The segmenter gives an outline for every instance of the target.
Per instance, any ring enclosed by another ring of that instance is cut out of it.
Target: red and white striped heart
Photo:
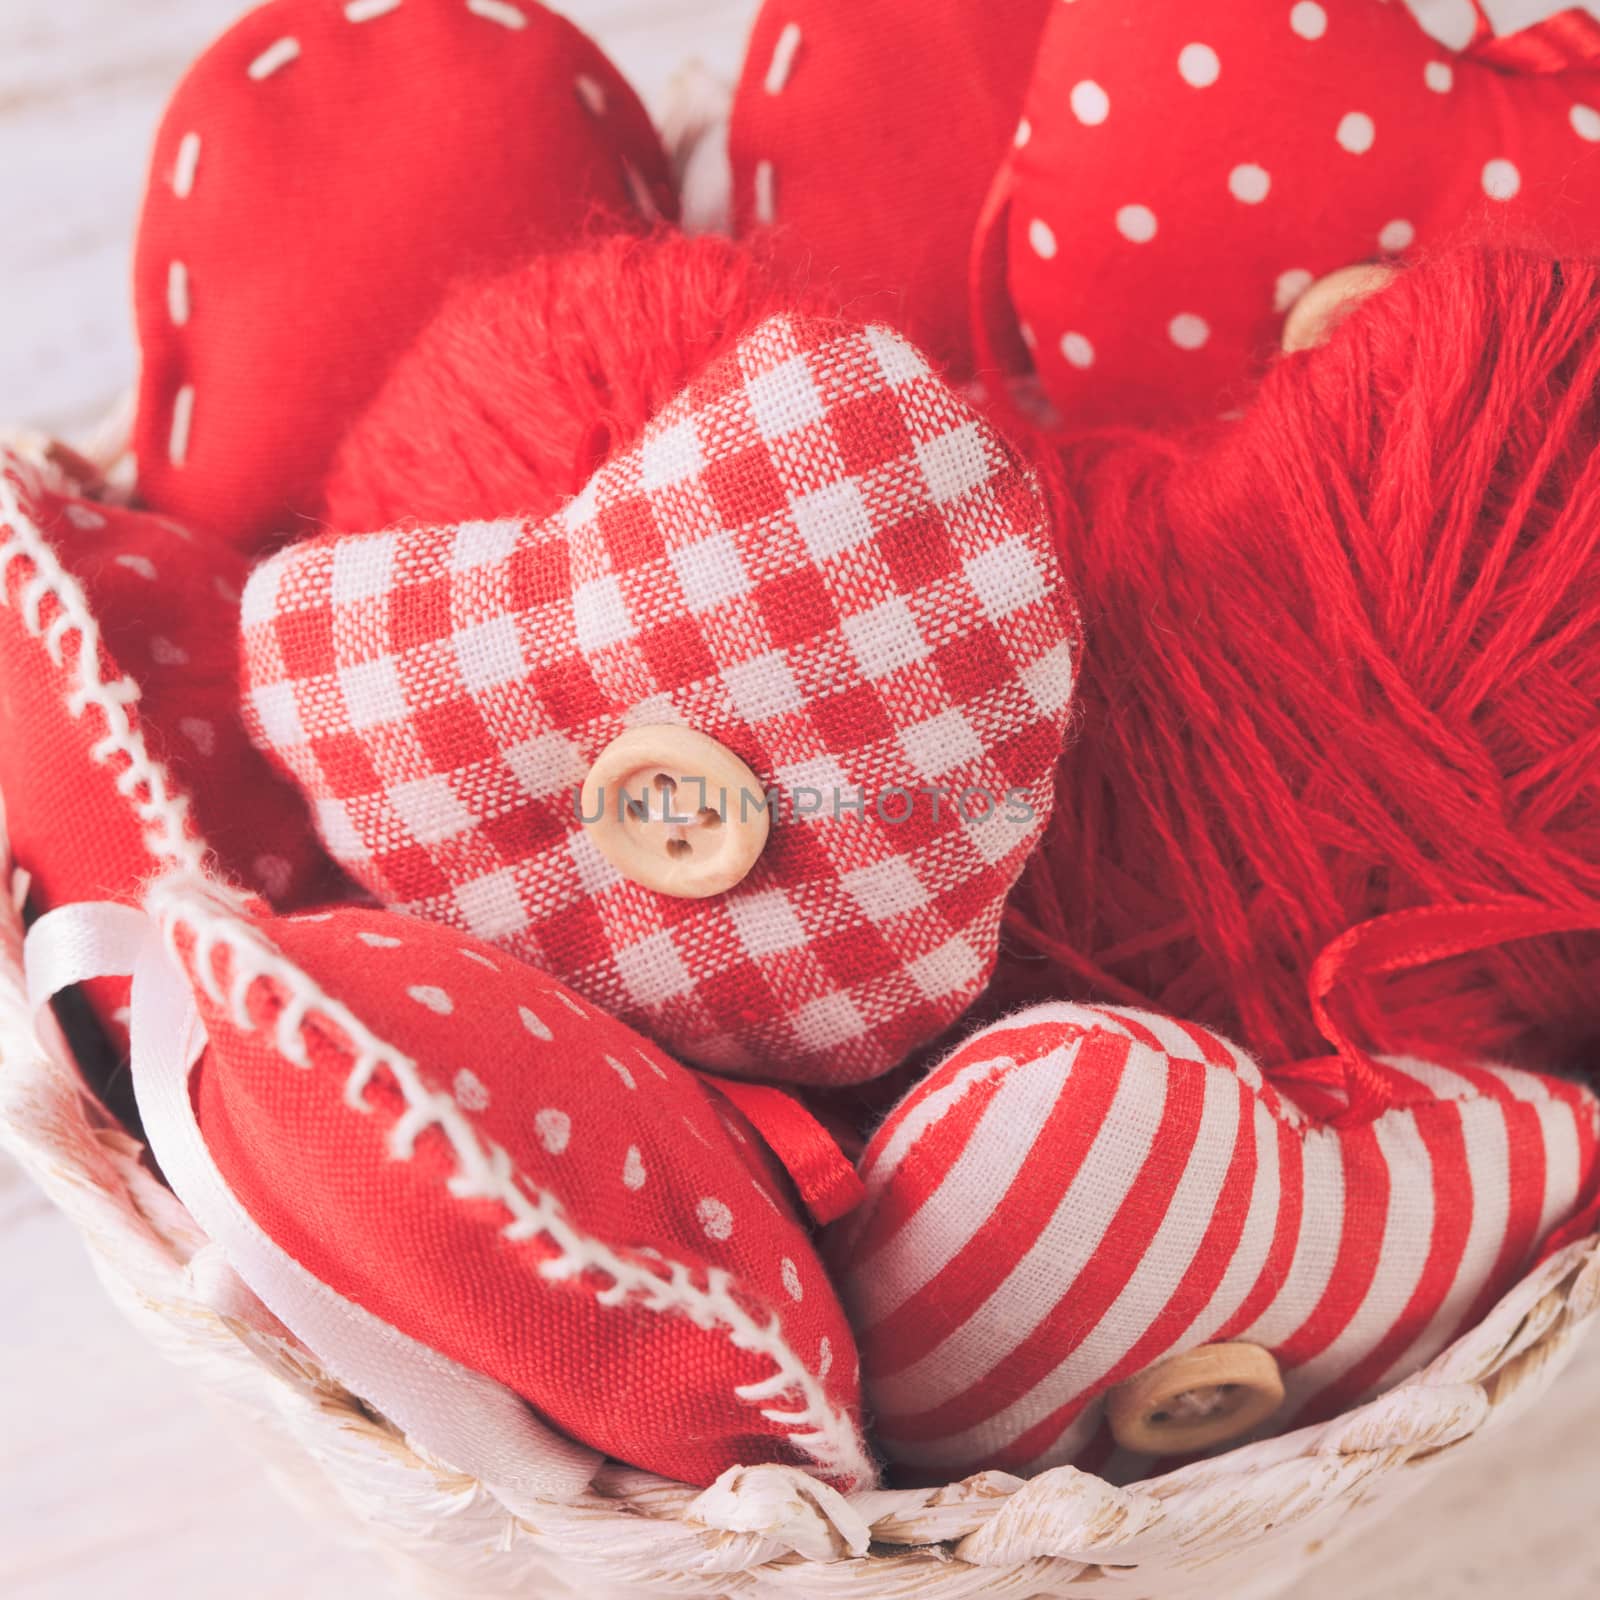
[[[1288,1394],[1274,1426],[1331,1416],[1412,1374],[1475,1322],[1520,1277],[1546,1236],[1588,1198],[1597,1181],[1597,1099],[1572,1083],[1500,1068],[1446,1070],[1407,1061],[1391,1068],[1400,1102],[1364,1126],[1319,1126],[1274,1090],[1242,1052],[1196,1027],[1129,1010],[1048,1004],[978,1033],[910,1093],[878,1132],[861,1162],[868,1200],[829,1243],[862,1350],[864,1387],[882,1449],[894,1461],[949,1477],[992,1466],[1020,1472],[1103,1461],[1102,1396],[1167,1355],[1232,1339],[1262,1345],[1278,1359]]]

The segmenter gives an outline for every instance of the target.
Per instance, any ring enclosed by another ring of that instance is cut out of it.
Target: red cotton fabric
[[[1161,424],[1213,416],[1242,400],[1277,347],[1284,315],[1314,279],[1356,263],[1433,251],[1467,233],[1581,254],[1600,246],[1600,74],[1590,69],[1518,76],[1446,47],[1440,37],[1471,44],[1476,15],[1466,3],[1417,9],[1435,38],[1401,5],[1272,0],[1083,0],[1053,7],[1024,112],[1028,134],[997,187],[992,226],[1004,231],[1008,274],[984,286],[982,315],[993,332],[1024,331],[1045,388],[1067,422]]]
[[[753,28],[728,130],[735,226],[741,237],[771,227],[773,254],[840,298],[856,316],[886,319],[955,374],[972,370],[973,354],[966,310],[967,256],[980,206],[1014,132],[1037,43],[1052,0],[922,0],[911,11],[897,0],[858,0],[846,6],[822,0],[774,0],[764,6]]]
[[[142,369],[134,441],[144,498],[242,548],[257,549],[274,534],[296,533],[321,507],[324,476],[339,438],[437,307],[449,282],[465,271],[490,272],[571,240],[591,221],[635,228],[676,212],[665,160],[646,111],[602,53],[570,24],[530,0],[467,6],[459,0],[411,0],[389,8],[276,0],[249,13],[198,61],[171,101],[155,145],[134,270]]]
[[[1146,1012],[1056,1004],[1021,1013],[967,1041],[913,1090],[876,1133],[861,1164],[868,1199],[828,1243],[862,1348],[864,1393],[887,1457],[941,1483],[987,1467],[1025,1474],[1066,1463],[1139,1475],[1140,1462],[1109,1462],[1100,1401],[1109,1389],[1167,1356],[1213,1342],[1248,1340],[1273,1352],[1288,1392],[1273,1429],[1327,1419],[1404,1380],[1475,1324],[1533,1263],[1542,1242],[1597,1188],[1600,1103],[1578,1085],[1508,1069],[1389,1063],[1390,1108],[1353,1126],[1322,1126],[1267,1083],[1250,1057],[1203,1029]]]
[[[194,1090],[199,1126],[222,1177],[264,1233],[318,1280],[417,1341],[515,1390],[558,1429],[620,1461],[702,1486],[733,1465],[778,1462],[802,1466],[845,1490],[869,1485],[874,1474],[859,1432],[857,1368],[851,1334],[829,1281],[777,1175],[739,1114],[656,1048],[546,976],[449,928],[353,908],[289,919],[253,920],[220,907],[203,925],[175,924],[209,1040]]]
[[[0,452],[0,558],[4,603],[0,608],[0,787],[14,859],[30,874],[32,903],[41,911],[81,900],[137,900],[147,879],[174,864],[173,845],[210,850],[226,876],[288,906],[327,893],[338,876],[319,847],[301,795],[275,775],[246,737],[239,710],[235,627],[245,565],[235,553],[211,545],[174,521],[90,499],[84,486],[9,452]],[[100,984],[92,990],[104,1021],[120,1006],[124,985]],[[142,771],[130,774],[130,749],[146,757]]]
[[[247,722],[264,749],[303,786],[333,856],[388,905],[473,932],[549,973],[698,1066],[812,1084],[856,1082],[886,1071],[952,1023],[978,995],[995,964],[1001,907],[1044,826],[1072,691],[1075,630],[1034,480],[1003,442],[888,330],[780,317],[764,324],[659,415],[638,447],[608,464],[563,512],[542,525],[513,520],[314,540],[286,549],[252,574],[242,618]],[[588,839],[574,798],[593,760],[626,726],[684,724],[724,744],[776,795],[771,836],[757,866],[731,891],[703,901],[666,898],[618,875]]]

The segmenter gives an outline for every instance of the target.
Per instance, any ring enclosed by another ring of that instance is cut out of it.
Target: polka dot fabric
[[[1132,1010],[1051,1004],[1020,1013],[965,1042],[906,1097],[878,1130],[860,1164],[868,1199],[833,1232],[829,1247],[861,1342],[865,1393],[884,1454],[939,1483],[990,1467],[1025,1474],[1065,1463],[1145,1477],[1149,1461],[1109,1462],[1101,1401],[1108,1390],[1166,1357],[1209,1343],[1242,1340],[1271,1350],[1284,1374],[1288,1399],[1273,1429],[1327,1419],[1412,1375],[1475,1323],[1536,1259],[1543,1240],[1594,1194],[1600,1177],[1600,1104],[1576,1084],[1506,1069],[1390,1064],[1396,1104],[1372,1119],[1323,1125],[1269,1085],[1249,1056],[1199,1027]]]
[[[352,907],[276,921],[220,908],[201,925],[177,920],[173,939],[189,968],[209,1041],[193,1092],[202,1135],[227,1185],[267,1236],[323,1284],[423,1344],[506,1385],[566,1434],[627,1463],[691,1484],[707,1484],[732,1465],[777,1462],[802,1466],[846,1490],[870,1484],[873,1472],[859,1433],[856,1358],[849,1328],[819,1260],[754,1132],[720,1096],[635,1033],[546,976],[453,930]]]
[[[305,804],[293,787],[277,778],[246,736],[239,709],[236,629],[244,562],[176,521],[91,499],[83,485],[14,453],[0,452],[0,478],[11,515],[0,505],[0,786],[15,859],[30,873],[33,902],[40,911],[81,899],[135,899],[147,879],[173,862],[173,850],[210,851],[227,877],[287,906],[327,893],[338,877],[317,842]],[[116,745],[116,724],[139,739],[150,759],[145,774],[134,772]],[[97,985],[100,1014],[109,1021],[121,1004],[122,985]]]
[[[571,24],[532,0],[406,0],[400,4],[273,0],[247,14],[198,61],[171,100],[154,148],[133,275],[142,364],[134,439],[143,498],[242,548],[256,549],[321,512],[325,477],[339,440],[462,272],[486,273],[524,263],[531,251],[568,244],[591,222],[642,229],[676,210],[665,158],[646,111],[604,55]]]
[[[389,906],[469,930],[548,972],[700,1067],[791,1082],[854,1083],[888,1071],[947,1027],[976,999],[995,964],[1002,907],[1046,821],[1072,693],[1075,614],[1062,586],[1036,481],[1010,450],[898,335],[827,320],[781,317],[765,322],[657,416],[636,448],[610,461],[558,517],[322,538],[294,546],[255,569],[243,608],[246,714],[256,739],[310,796],[331,853]],[[617,871],[586,831],[577,795],[597,757],[626,727],[684,725],[719,742],[753,770],[762,794],[727,796],[731,820],[770,795],[771,832],[756,866],[732,890],[704,899],[672,899]]]
[[[990,224],[1006,234],[1005,288],[989,280],[983,295],[991,336],[1025,326],[1040,379],[1066,422],[1161,424],[1213,416],[1239,401],[1277,348],[1283,317],[1313,280],[1346,266],[1443,245],[1466,232],[1581,253],[1600,247],[1600,70],[1576,50],[1554,64],[1567,70],[1517,73],[1454,50],[1484,38],[1504,52],[1515,40],[1492,38],[1485,17],[1464,0],[1465,18],[1361,0],[1081,0],[1052,8],[1023,113],[1029,137],[1010,152]]]

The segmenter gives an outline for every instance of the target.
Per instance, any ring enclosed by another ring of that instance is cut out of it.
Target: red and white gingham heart
[[[717,1069],[806,1082],[857,1082],[887,1070],[948,1026],[977,996],[993,965],[1003,903],[1045,822],[1072,689],[1074,618],[1053,557],[1043,503],[1029,471],[903,340],[883,329],[780,317],[761,326],[658,416],[637,448],[608,464],[557,518],[326,537],[289,548],[256,570],[243,606],[246,712],[256,738],[309,793],[331,852],[389,905],[466,929],[546,970],[688,1059]],[[778,797],[771,838],[757,867],[728,894],[700,901],[666,898],[620,876],[588,839],[575,795],[597,754],[629,725],[689,725],[732,749]]]

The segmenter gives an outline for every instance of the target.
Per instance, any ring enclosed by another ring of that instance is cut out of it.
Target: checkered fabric
[[[890,1068],[953,1021],[977,996],[993,965],[1003,903],[1046,820],[1073,684],[1074,615],[1052,554],[1043,502],[1026,467],[896,334],[834,322],[778,318],[762,325],[659,415],[635,449],[611,461],[556,518],[325,537],[288,548],[255,571],[243,612],[246,712],[256,739],[309,793],[330,851],[391,907],[461,927],[549,972],[691,1061],[729,1072],[824,1084],[865,1080]],[[577,790],[596,755],[627,726],[681,724],[709,734],[747,762],[771,795],[772,836],[757,867],[733,890],[703,902],[664,897],[620,876],[592,844],[580,820]]]

